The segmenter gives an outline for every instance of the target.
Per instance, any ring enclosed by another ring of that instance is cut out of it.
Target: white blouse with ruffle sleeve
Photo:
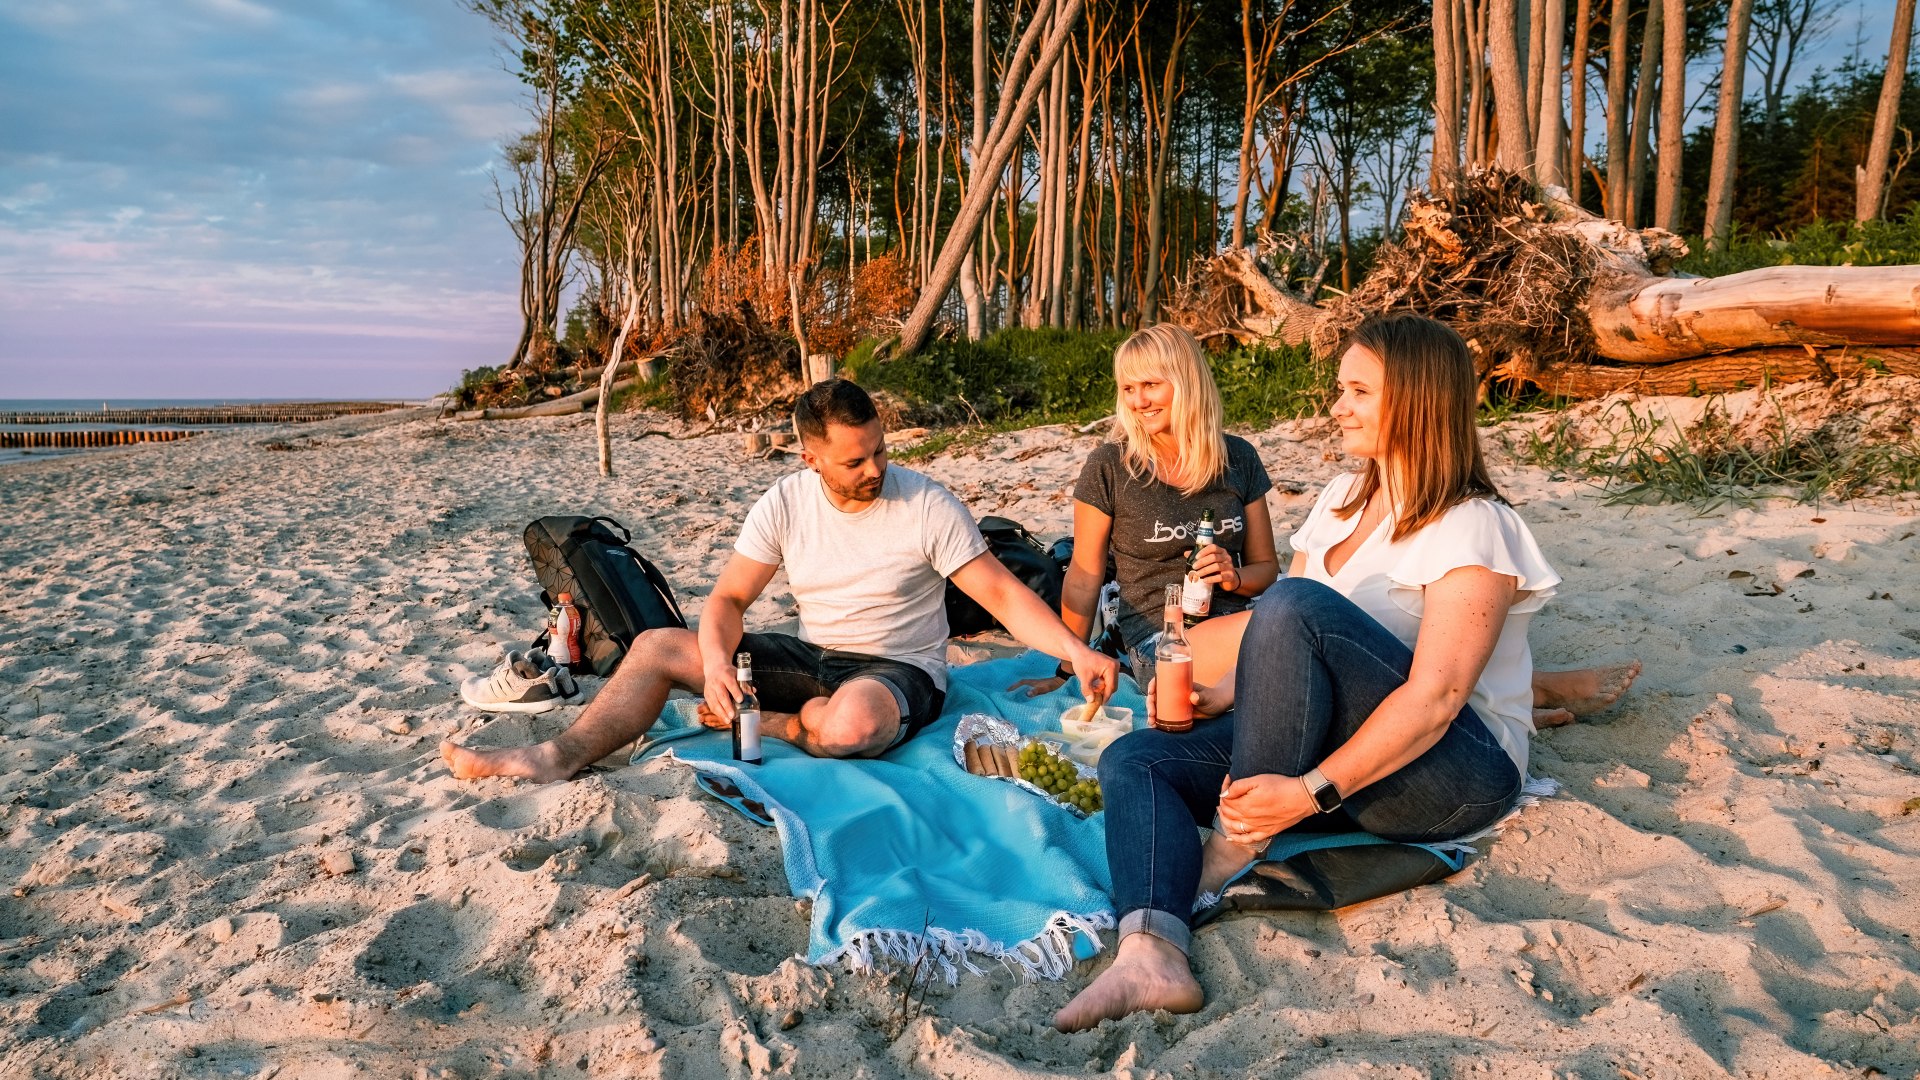
[[[1390,542],[1394,518],[1389,514],[1334,575],[1326,572],[1325,552],[1351,535],[1361,515],[1343,519],[1334,514],[1360,482],[1359,473],[1349,473],[1330,482],[1291,541],[1293,550],[1305,556],[1305,577],[1335,588],[1412,649],[1416,644],[1424,612],[1424,587],[1462,566],[1482,566],[1517,579],[1517,592],[1491,656],[1468,701],[1525,776],[1532,723],[1532,664],[1528,638],[1529,621],[1554,595],[1561,578],[1545,558],[1523,520],[1510,506],[1490,499],[1472,499],[1450,508],[1442,517],[1407,538]]]

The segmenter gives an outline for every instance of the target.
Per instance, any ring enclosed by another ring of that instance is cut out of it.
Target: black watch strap
[[[1066,660],[1061,660],[1056,668],[1055,677],[1065,680],[1069,680],[1074,677],[1074,673]]]

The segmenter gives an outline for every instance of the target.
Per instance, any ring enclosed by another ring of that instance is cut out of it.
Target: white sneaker
[[[525,654],[512,651],[488,676],[477,676],[464,681],[461,686],[461,696],[466,703],[482,711],[536,713],[549,711],[562,705],[565,697],[554,668],[543,669]]]

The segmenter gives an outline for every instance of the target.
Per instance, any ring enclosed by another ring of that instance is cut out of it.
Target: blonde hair
[[[1199,343],[1186,329],[1167,322],[1141,329],[1115,349],[1116,427],[1124,444],[1123,461],[1134,478],[1156,473],[1151,439],[1141,418],[1128,407],[1119,387],[1130,381],[1157,378],[1173,388],[1170,416],[1175,455],[1163,480],[1171,484],[1177,476],[1180,494],[1190,497],[1212,485],[1227,469],[1222,400]]]
[[[1479,377],[1467,345],[1450,326],[1427,317],[1404,312],[1369,317],[1350,333],[1345,348],[1363,348],[1383,362],[1381,453],[1369,460],[1350,499],[1333,512],[1343,520],[1359,512],[1381,487],[1383,475],[1390,477],[1396,523],[1391,538],[1396,542],[1432,523],[1457,504],[1477,497],[1505,501],[1493,484],[1485,464],[1474,421]]]

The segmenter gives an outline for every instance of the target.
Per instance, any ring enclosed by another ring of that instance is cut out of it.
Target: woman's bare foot
[[[1216,893],[1238,872],[1253,862],[1258,853],[1253,849],[1233,842],[1216,832],[1208,839],[1203,847],[1203,859],[1199,887],[1201,893]]]
[[[1134,933],[1121,940],[1113,963],[1054,1016],[1054,1026],[1063,1033],[1089,1029],[1104,1019],[1116,1019],[1142,1010],[1165,1009],[1176,1014],[1196,1012],[1204,1005],[1204,993],[1192,975],[1186,955],[1170,943],[1146,933]]]
[[[475,750],[444,739],[439,746],[443,757],[455,778],[466,780],[495,776],[513,777],[548,783],[570,779],[578,770],[562,764],[552,743],[492,750]]]
[[[1640,662],[1635,660],[1624,664],[1564,671],[1535,671],[1534,684],[1535,727],[1559,725],[1572,722],[1575,718],[1600,712],[1614,705],[1633,684],[1642,670]],[[1565,713],[1562,719],[1541,714]]]
[[[1533,725],[1536,730],[1542,730],[1553,727],[1563,726],[1575,722],[1576,718],[1573,713],[1563,708],[1541,708],[1535,707],[1533,711]]]

